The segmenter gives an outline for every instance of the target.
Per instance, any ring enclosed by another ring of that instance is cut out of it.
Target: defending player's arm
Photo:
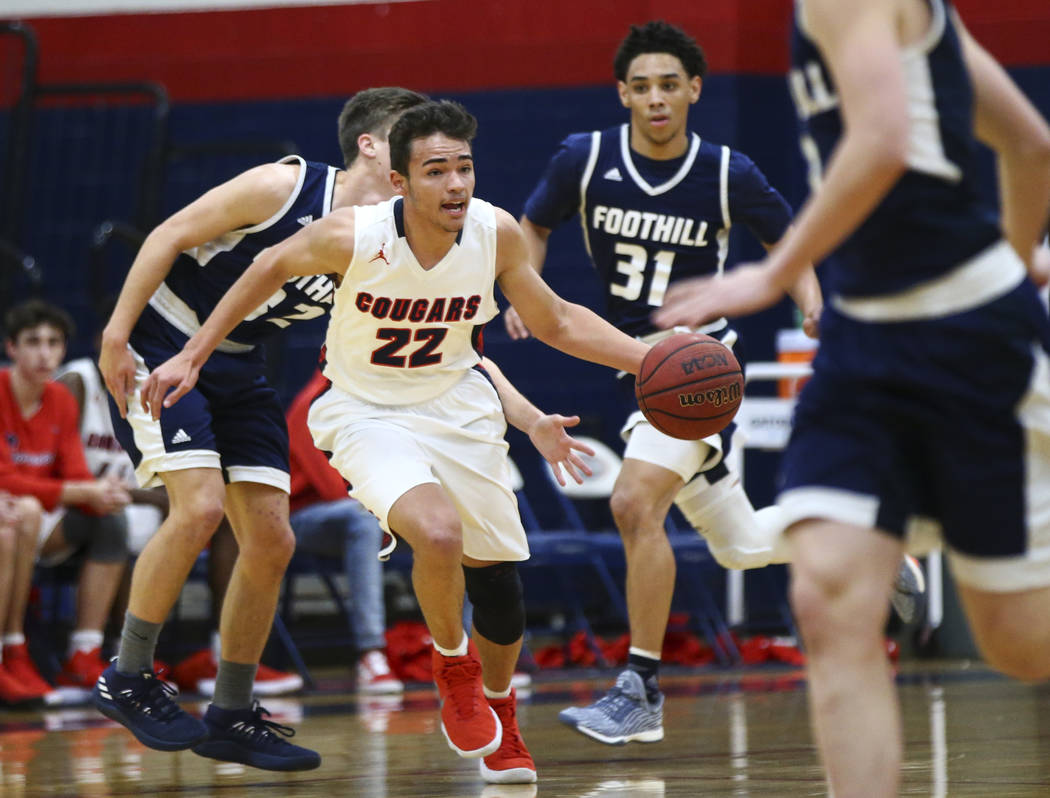
[[[802,315],[802,330],[810,338],[818,337],[820,316],[823,309],[822,291],[813,266],[810,264],[799,276],[793,285],[786,290]],[[767,251],[772,250],[775,244],[763,244]]]
[[[976,136],[997,152],[1002,226],[1004,235],[1025,262],[1033,279],[1044,284],[1048,276],[1035,266],[1037,248],[1042,238],[1050,210],[1050,127],[993,57],[970,36],[957,16],[955,21],[962,38],[964,58],[974,87]]]
[[[906,170],[909,127],[907,97],[893,4],[884,0],[806,0],[807,26],[826,57],[838,91],[845,132],[829,161],[821,187],[810,197],[792,227],[761,265],[741,266],[724,278],[701,282],[685,281],[670,288],[663,306],[652,315],[660,327],[698,324],[721,315],[740,316],[763,310],[778,301],[811,263],[819,263],[869,215]]]
[[[566,431],[566,427],[576,426],[580,421],[579,416],[566,417],[558,414],[544,414],[514,387],[494,362],[483,356],[481,363],[491,378],[499,396],[507,421],[513,426],[528,435],[534,446],[549,464],[559,484],[565,486],[565,481],[561,470],[562,466],[578,484],[583,482],[580,474],[591,475],[591,470],[575,452],[581,452],[594,456],[594,450],[570,436]]]
[[[503,210],[497,210],[498,232],[496,275],[500,288],[517,310],[528,329],[541,341],[570,355],[631,373],[636,374],[643,358],[650,346],[624,334],[584,306],[567,302],[555,294],[539,276],[531,265],[523,233],[515,220]]]
[[[246,317],[265,302],[287,281],[293,277],[322,274],[344,274],[352,259],[354,247],[354,208],[346,208],[334,211],[322,219],[308,225],[281,243],[263,251],[229,289],[200,328],[178,353],[152,372],[142,387],[142,406],[155,420],[159,418],[162,407],[169,407],[194,386],[201,368],[219,343]]]
[[[180,253],[213,240],[226,233],[266,221],[281,208],[295,186],[299,167],[293,164],[267,164],[250,170],[211,190],[164,221],[147,236],[129,271],[110,319],[103,332],[99,360],[99,367],[108,390],[114,398],[122,417],[126,415],[126,396],[134,390],[135,363],[127,347],[131,332],[150,298],[167,276]]]

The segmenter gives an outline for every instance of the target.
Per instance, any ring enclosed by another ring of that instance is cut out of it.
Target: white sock
[[[457,657],[466,655],[468,648],[468,638],[464,632],[461,643],[454,649],[445,649],[434,643],[435,649],[441,654],[446,657]]]
[[[489,699],[504,699],[509,697],[511,693],[512,687],[508,686],[505,691],[493,691],[483,685],[484,696]]]
[[[68,655],[71,657],[76,653],[81,651],[87,653],[102,647],[104,639],[104,635],[102,631],[93,629],[77,629],[70,635]]]
[[[4,634],[1,641],[4,646],[16,646],[25,644],[26,640],[24,634],[20,633]]]
[[[218,630],[212,632],[211,639],[211,651],[214,663],[218,663],[221,658],[221,640]]]
[[[629,647],[629,654],[639,655],[659,662],[661,659],[661,653],[645,650],[634,646]]]

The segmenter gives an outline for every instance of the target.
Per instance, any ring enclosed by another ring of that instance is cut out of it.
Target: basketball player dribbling
[[[745,314],[771,305],[807,263],[827,261],[828,302],[813,377],[803,390],[783,465],[783,488],[778,500],[787,517],[793,552],[791,598],[807,649],[812,724],[833,793],[840,798],[887,798],[898,795],[903,737],[893,681],[881,647],[886,598],[909,533],[921,520],[939,525],[964,609],[979,648],[992,666],[1026,682],[1050,677],[1050,324],[1035,285],[1047,281],[1047,250],[1038,246],[1050,207],[1050,128],[992,57],[970,36],[948,0],[806,0],[796,4],[791,80],[817,188],[781,245],[765,261],[718,280],[677,286],[655,318],[662,327],[699,323],[722,313]],[[991,145],[997,156],[1003,217],[997,220],[977,192],[976,139]]]
[[[462,756],[482,758],[481,774],[489,782],[535,782],[536,769],[518,729],[511,679],[525,630],[522,590],[515,563],[528,558],[528,547],[509,482],[503,416],[492,384],[476,369],[482,325],[498,313],[493,293],[496,281],[539,339],[572,355],[635,374],[649,346],[622,333],[585,308],[557,298],[530,267],[521,228],[508,213],[472,196],[475,180],[471,146],[476,120],[457,103],[432,102],[405,111],[389,132],[391,177],[399,197],[377,205],[339,210],[263,254],[243,274],[180,353],[152,373],[142,393],[150,408],[171,407],[194,383],[201,364],[240,320],[294,275],[338,274],[341,278],[326,342],[324,373],[333,385],[312,404],[309,422],[315,441],[353,487],[352,494],[414,550],[413,585],[434,644],[434,676],[442,699],[441,726],[450,746]],[[460,618],[465,590],[474,607],[472,638],[466,635]]]

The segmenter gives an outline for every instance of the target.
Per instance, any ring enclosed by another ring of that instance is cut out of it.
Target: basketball
[[[743,374],[739,363],[731,350],[713,337],[697,333],[679,333],[657,343],[644,358],[634,386],[640,410],[651,424],[665,434],[678,439],[698,440],[720,432],[732,421],[740,405],[743,394]]]

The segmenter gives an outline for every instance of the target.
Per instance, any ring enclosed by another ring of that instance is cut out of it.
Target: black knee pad
[[[473,606],[473,623],[476,630],[487,640],[500,645],[509,645],[514,643],[524,634],[525,618],[522,583],[515,563],[502,563],[480,568],[464,567],[466,591]]]
[[[127,519],[123,511],[104,516],[91,516],[71,508],[62,520],[64,536],[71,547],[85,550],[86,558],[93,561],[107,563],[121,562],[129,556]]]

